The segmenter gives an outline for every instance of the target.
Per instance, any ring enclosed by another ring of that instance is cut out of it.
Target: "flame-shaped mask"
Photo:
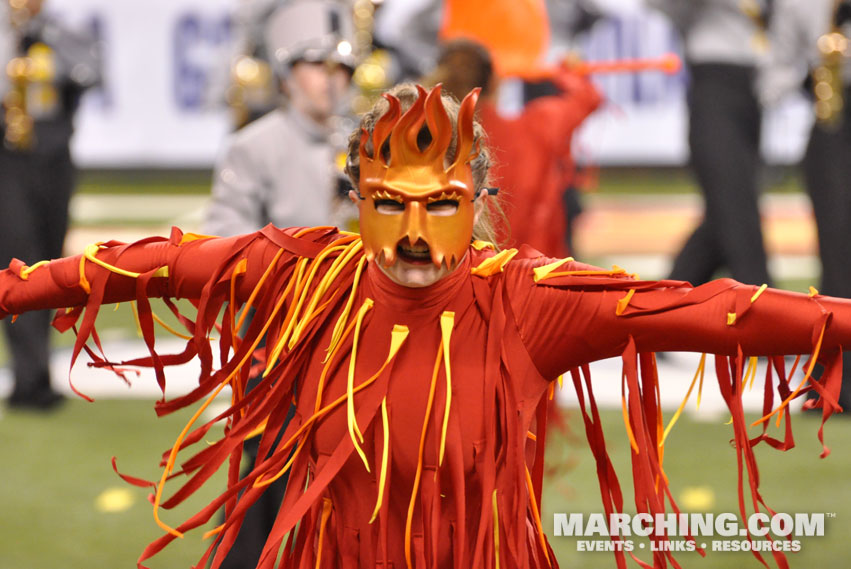
[[[475,189],[470,163],[478,153],[478,146],[474,136],[473,117],[479,90],[475,90],[465,97],[460,107],[457,122],[457,141],[454,161],[447,166],[446,154],[453,137],[452,125],[442,102],[439,84],[427,93],[423,87],[417,85],[418,99],[403,115],[399,100],[390,95],[384,95],[390,107],[375,123],[371,137],[373,155],[369,156],[366,149],[371,134],[363,129],[359,147],[360,167],[359,188],[362,200],[359,205],[361,231],[365,254],[370,261],[377,258],[388,268],[397,261],[397,244],[406,237],[412,245],[421,240],[428,245],[432,262],[439,267],[444,263],[451,271],[463,257],[470,243],[473,230]],[[424,122],[433,138],[424,151],[419,149],[417,139]],[[380,150],[389,137],[389,158],[385,159]]]

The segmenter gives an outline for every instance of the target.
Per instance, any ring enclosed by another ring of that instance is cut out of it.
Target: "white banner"
[[[73,150],[80,166],[114,167],[137,166],[179,167],[210,167],[223,137],[230,129],[230,119],[226,106],[209,101],[209,85],[216,75],[227,71],[233,0],[50,0],[50,11],[77,28],[90,31],[102,42],[104,58],[104,86],[86,96],[78,118]]]
[[[210,100],[211,85],[221,81],[227,70],[235,0],[51,0],[49,9],[71,23],[95,34],[104,43],[105,85],[85,98],[78,120],[73,152],[83,167],[210,167],[230,126],[230,114],[222,101]],[[670,76],[656,72],[595,77],[607,98],[606,106],[591,117],[583,127],[575,147],[580,161],[601,164],[681,164],[687,159],[685,93],[685,73]],[[651,57],[680,51],[679,38],[661,15],[631,5],[628,10],[597,24],[583,46],[584,57],[593,60]],[[791,162],[800,157],[808,126],[808,108],[800,101],[770,114],[766,123],[764,142],[767,157],[772,161]]]

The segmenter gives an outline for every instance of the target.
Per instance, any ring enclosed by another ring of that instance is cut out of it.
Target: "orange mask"
[[[389,109],[375,123],[371,137],[373,156],[368,155],[366,147],[371,135],[365,129],[361,136],[359,153],[360,161],[359,187],[361,198],[359,206],[360,226],[365,253],[370,261],[377,259],[389,268],[397,259],[397,244],[406,237],[412,245],[421,240],[428,245],[432,263],[439,267],[444,263],[451,271],[462,258],[470,244],[473,230],[475,189],[470,163],[478,153],[478,144],[474,137],[473,116],[479,90],[475,90],[466,96],[460,107],[457,123],[458,135],[454,162],[446,166],[446,154],[453,137],[451,121],[442,105],[439,85],[427,92],[418,85],[419,97],[409,110],[402,114],[399,100],[387,94]],[[432,142],[421,152],[416,139],[424,122],[432,136]],[[389,137],[389,160],[385,160],[379,150]]]

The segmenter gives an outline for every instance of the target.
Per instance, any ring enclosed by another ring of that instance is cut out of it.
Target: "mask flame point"
[[[400,101],[391,95],[383,95],[388,102],[388,109],[376,122],[371,133],[364,129],[361,135],[359,152],[360,164],[359,190],[363,198],[359,205],[361,230],[365,253],[370,261],[377,259],[389,268],[397,261],[396,246],[406,238],[413,244],[421,239],[428,245],[434,265],[453,269],[463,257],[471,240],[473,227],[475,190],[470,163],[478,154],[478,142],[475,138],[473,118],[479,90],[474,90],[463,99],[458,114],[455,159],[447,165],[447,153],[453,140],[453,125],[441,100],[441,85],[428,91],[417,85],[418,99],[402,114]],[[452,215],[434,215],[428,211],[429,204],[444,200],[457,201],[457,209]],[[404,204],[404,210],[393,213],[380,213],[376,208],[376,201],[389,199]],[[424,150],[419,149],[417,139],[424,124],[433,138]],[[381,151],[386,143],[389,150],[389,157]],[[371,155],[366,149],[372,147]]]

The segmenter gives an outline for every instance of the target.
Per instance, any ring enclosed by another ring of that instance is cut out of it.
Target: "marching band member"
[[[727,269],[732,277],[742,282],[757,284],[770,283],[758,205],[759,184],[761,111],[756,92],[756,71],[766,52],[765,31],[770,13],[768,0],[648,0],[648,4],[663,11],[682,35],[689,80],[687,99],[689,118],[688,141],[691,165],[705,205],[703,218],[675,257],[670,277],[701,285],[711,279],[719,270]]]
[[[99,83],[101,75],[99,52],[94,39],[74,33],[42,10],[42,0],[9,0],[1,5],[10,22],[12,59],[1,62],[9,77],[0,86],[3,108],[0,114],[0,190],[3,200],[0,210],[0,261],[4,265],[16,257],[31,262],[60,256],[68,224],[68,206],[75,182],[75,171],[70,152],[74,116],[85,90]],[[48,410],[62,402],[62,396],[51,388],[49,365],[49,338],[50,316],[47,310],[21,316],[15,326],[4,325],[10,348],[15,382],[8,404],[15,408]]]
[[[765,105],[775,104],[785,95],[804,87],[813,101],[813,123],[802,165],[806,189],[811,199],[817,228],[819,254],[822,270],[820,292],[851,299],[851,269],[845,261],[851,253],[851,197],[848,190],[851,179],[851,50],[848,39],[851,35],[851,3],[847,0],[817,0],[806,4],[790,0],[777,1],[770,31],[771,47],[769,60],[760,77],[760,94]],[[840,401],[843,405],[851,405],[851,369],[846,367],[843,392]],[[851,358],[846,358],[846,364],[851,367]]]

